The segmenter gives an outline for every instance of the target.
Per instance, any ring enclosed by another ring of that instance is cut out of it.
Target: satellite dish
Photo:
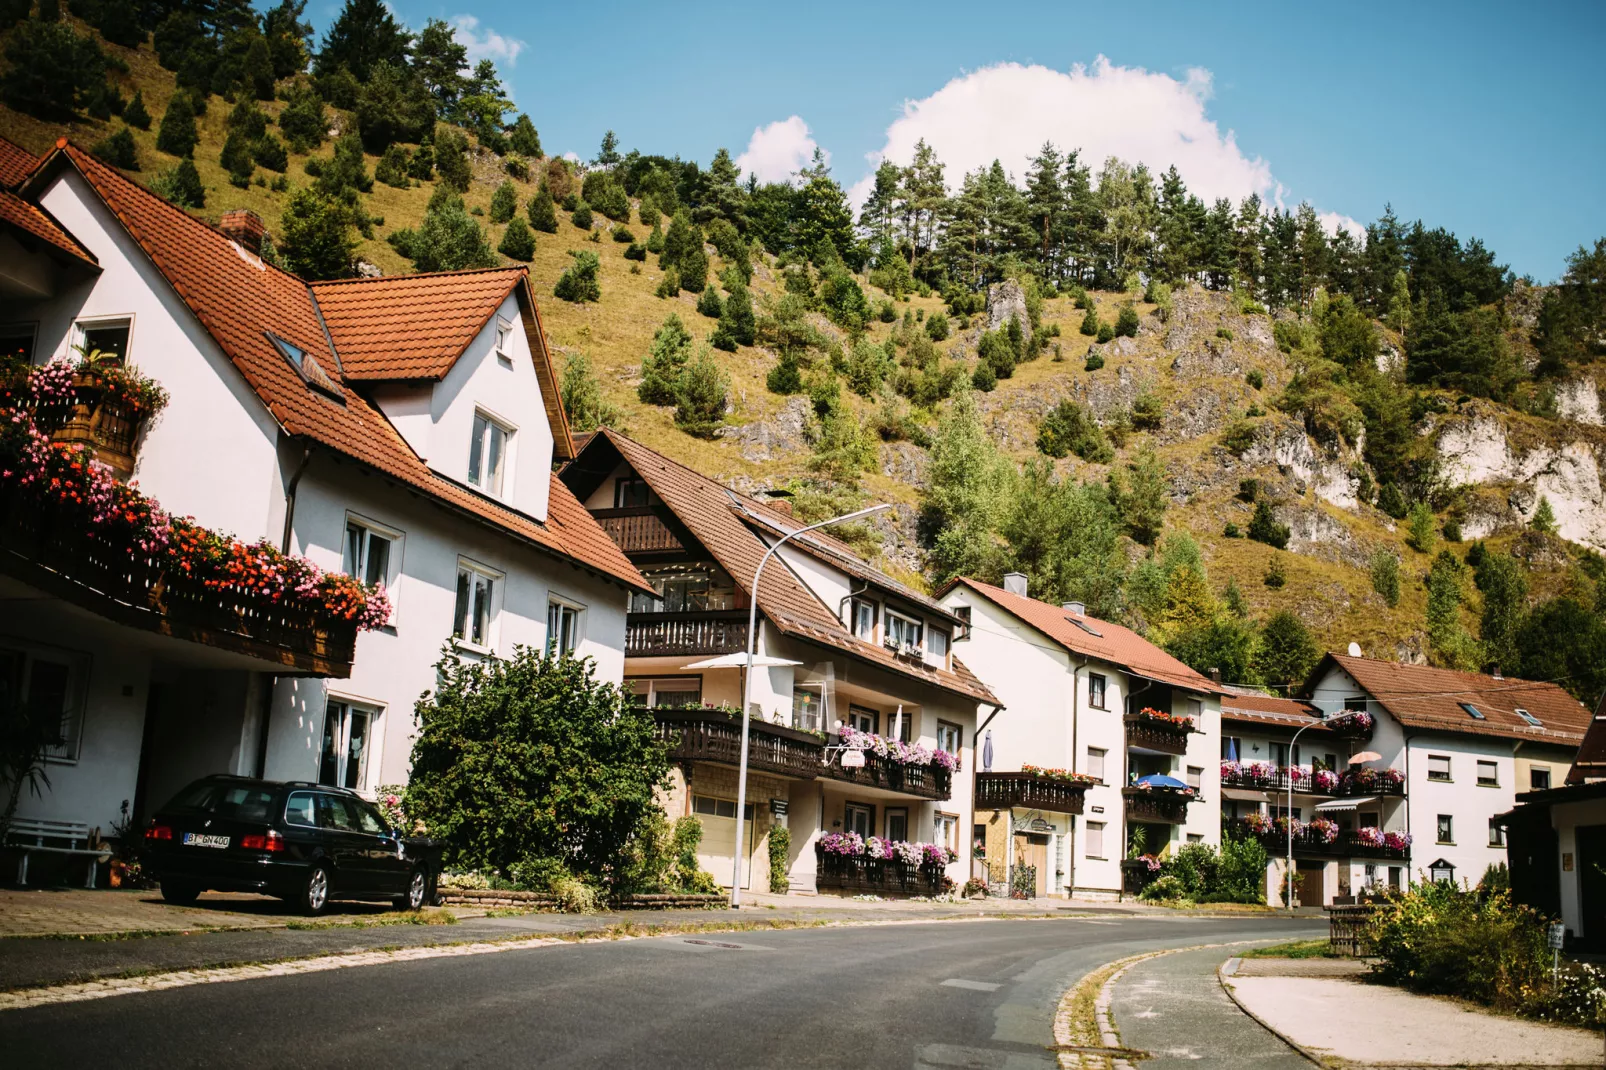
[[[1348,643],[1348,655],[1352,657],[1359,657],[1363,656],[1361,647],[1355,642]]]
[[[864,768],[865,764],[865,758],[863,752],[858,750],[844,750],[841,755],[841,768],[848,769]]]

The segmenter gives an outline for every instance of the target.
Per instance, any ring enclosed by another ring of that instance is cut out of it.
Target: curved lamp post
[[[1296,766],[1292,765],[1285,771],[1288,781],[1288,803],[1285,813],[1285,818],[1287,837],[1287,853],[1285,861],[1285,908],[1292,912],[1293,882],[1292,835],[1293,826],[1292,809],[1292,797]],[[1290,742],[1288,756],[1291,763],[1298,738],[1306,730],[1317,725],[1330,725],[1336,722],[1350,718],[1364,711],[1346,710],[1307,724],[1296,730]]]
[[[746,661],[743,668],[742,707],[742,727],[739,766],[738,797],[736,804],[736,833],[730,906],[739,909],[742,873],[744,820],[749,752],[750,694],[756,639],[756,615],[761,576],[764,568],[782,545],[800,535],[822,528],[859,519],[891,508],[891,504],[880,504],[808,525],[784,535],[766,551],[755,571],[750,594],[750,607],[747,636]]]

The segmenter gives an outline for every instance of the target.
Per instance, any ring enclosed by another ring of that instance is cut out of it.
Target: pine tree
[[[288,153],[283,143],[272,134],[266,134],[252,142],[251,151],[252,157],[258,165],[282,175],[288,167]]]
[[[766,374],[766,388],[772,393],[784,396],[803,393],[804,385],[797,355],[793,352],[783,352],[777,364]]]
[[[175,167],[158,175],[151,183],[151,190],[176,206],[195,209],[199,209],[205,206],[206,193],[193,162],[183,158]]]
[[[267,40],[259,34],[254,34],[244,56],[242,72],[242,80],[245,85],[258,100],[270,100],[274,98],[275,78],[271,54]]]
[[[285,105],[279,116],[280,130],[294,152],[305,153],[321,145],[327,136],[328,120],[325,104],[315,91],[301,79],[284,93]]]
[[[399,144],[392,144],[385,151],[380,161],[375,167],[374,178],[378,181],[397,188],[410,188],[411,182],[408,174],[409,166],[409,156],[407,150]]]
[[[240,129],[230,130],[220,154],[220,163],[229,174],[232,183],[242,188],[249,184],[255,165],[251,153],[251,146],[249,141]]]
[[[449,127],[441,127],[435,137],[435,166],[441,181],[460,193],[468,190],[472,181],[472,171],[467,157],[468,151],[467,139],[461,132]]]
[[[332,74],[336,68],[345,68],[360,82],[366,81],[376,63],[383,61],[399,67],[406,65],[413,38],[396,19],[383,0],[347,0],[346,4],[328,30],[314,66],[320,75]]]
[[[409,254],[419,272],[456,271],[471,268],[495,267],[499,263],[480,224],[464,210],[460,201],[427,211],[423,221],[411,241]]]
[[[610,169],[619,163],[621,158],[617,150],[618,146],[618,140],[614,131],[610,129],[604,133],[598,155],[594,162],[599,168]]]
[[[523,218],[515,215],[509,222],[497,250],[511,259],[523,262],[528,262],[533,259],[535,245],[533,236]]]
[[[724,413],[728,402],[729,382],[704,343],[684,369],[678,384],[674,422],[684,432],[701,437],[711,437],[724,420]]]
[[[191,157],[198,142],[195,114],[190,94],[183,92],[174,92],[160,125],[156,143],[158,150],[178,157]]]
[[[1263,682],[1290,696],[1303,683],[1322,653],[1310,631],[1297,615],[1286,609],[1271,615],[1261,630],[1260,641],[1254,660],[1258,674]]]
[[[115,133],[95,144],[91,150],[94,155],[112,166],[127,170],[139,170],[139,162],[134,139],[130,130],[125,125]]]
[[[1474,572],[1475,583],[1483,596],[1480,636],[1483,645],[1486,670],[1516,672],[1522,664],[1518,644],[1518,634],[1526,615],[1527,579],[1519,562],[1509,554],[1487,553]]]
[[[356,243],[345,205],[310,188],[300,188],[292,195],[285,208],[282,220],[283,237],[278,247],[278,255],[287,270],[307,280],[343,278],[351,275]]]
[[[680,292],[680,282],[678,273],[675,269],[671,268],[665,271],[659,284],[655,290],[655,296],[661,299],[675,298]]]
[[[430,181],[434,176],[434,151],[433,138],[429,135],[425,135],[421,140],[417,149],[412,153],[408,163],[408,177],[421,181]]]
[[[509,144],[511,150],[528,159],[541,159],[544,155],[538,133],[529,116],[520,112],[509,135]]]
[[[517,210],[517,190],[511,180],[504,180],[497,188],[493,194],[490,206],[490,221],[494,224],[504,224],[513,218]]]
[[[1246,532],[1250,539],[1264,543],[1278,549],[1285,549],[1291,536],[1289,527],[1277,521],[1270,504],[1264,497],[1257,501],[1254,513]]]
[[[596,253],[588,250],[571,250],[569,255],[575,260],[563,273],[554,288],[554,295],[563,300],[578,303],[601,300],[601,292],[599,278],[600,261]]]
[[[550,188],[544,179],[540,183],[535,194],[528,202],[526,208],[529,223],[535,230],[550,233],[557,233],[558,221],[555,205]]]
[[[1114,330],[1116,336],[1136,337],[1140,324],[1139,317],[1131,304],[1125,304],[1121,309]]]
[[[720,329],[726,332],[734,345],[747,346],[754,344],[756,333],[756,320],[749,291],[745,287],[739,286],[731,289],[723,303],[720,319]]]
[[[693,239],[690,245],[676,258],[676,269],[679,276],[681,288],[692,293],[702,293],[707,285],[709,262],[703,246],[701,231],[693,225],[692,231]]]
[[[1547,496],[1542,495],[1529,525],[1532,530],[1542,535],[1553,536],[1558,533],[1558,526],[1555,514]]]
[[[1132,538],[1145,545],[1153,545],[1162,530],[1169,494],[1164,471],[1157,455],[1149,444],[1145,443],[1135,458],[1127,464],[1127,471],[1124,477],[1112,471],[1110,475],[1112,499],[1117,505],[1122,521]]]
[[[1391,552],[1379,550],[1373,557],[1370,568],[1370,575],[1374,591],[1380,596],[1390,608],[1397,606],[1400,596],[1399,561]]]
[[[125,108],[122,115],[124,122],[130,127],[148,131],[152,122],[152,118],[146,108],[143,98],[142,90],[137,90]]]
[[[590,206],[582,199],[577,204],[571,216],[571,221],[575,227],[584,230],[590,230],[594,222],[593,214]]]
[[[1426,620],[1432,663],[1443,667],[1466,670],[1476,669],[1482,661],[1482,653],[1477,644],[1462,628],[1459,618],[1464,567],[1448,550],[1441,550],[1434,560],[1427,578],[1428,594]]]
[[[1095,309],[1089,308],[1082,321],[1079,329],[1081,334],[1091,337],[1097,336],[1100,328],[1100,321]]]
[[[721,316],[723,309],[716,287],[706,287],[699,298],[696,305],[697,311],[702,315],[709,318],[717,319]]]
[[[671,313],[655,333],[648,354],[641,363],[641,382],[637,391],[639,400],[644,404],[659,405],[675,404],[676,386],[690,353],[692,338],[678,315]]]
[[[623,413],[605,399],[600,382],[592,370],[589,359],[582,353],[576,352],[567,358],[560,383],[560,395],[571,429],[577,432],[590,432],[602,427],[623,428]]]

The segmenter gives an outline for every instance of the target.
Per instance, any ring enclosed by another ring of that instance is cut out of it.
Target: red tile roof
[[[58,254],[65,254],[98,271],[97,259],[41,208],[5,190],[0,190],[0,224],[21,232],[25,242],[37,239],[50,244]]]
[[[1578,784],[1606,778],[1606,697],[1604,697],[1586,731],[1577,755],[1566,779],[1567,784]]]
[[[1405,726],[1417,729],[1542,741],[1564,746],[1578,746],[1591,719],[1589,711],[1557,684],[1414,665],[1329,653],[1312,675],[1313,682],[1321,677],[1330,663],[1342,668],[1376,701]],[[1516,713],[1520,707],[1542,722],[1537,728]],[[1471,703],[1484,715],[1482,720],[1472,717],[1460,703]]]
[[[733,500],[732,492],[715,481],[611,430],[603,429],[588,442],[585,453],[610,448],[617,452],[742,588],[751,593],[753,576],[768,547],[754,526],[750,515]],[[880,645],[866,642],[849,633],[836,616],[784,562],[777,558],[765,567],[757,600],[761,613],[784,633],[836,649],[876,666],[979,702],[996,703],[996,696],[955,657],[951,671],[900,658]],[[583,466],[579,460],[564,473],[579,472]]]
[[[1314,723],[1321,718],[1321,711],[1311,703],[1301,700],[1275,697],[1252,693],[1230,691],[1221,698],[1221,714],[1223,722],[1250,723],[1295,729]],[[1312,731],[1325,732],[1332,731],[1324,727],[1314,727]]]
[[[952,581],[939,592],[939,597],[957,585],[962,585],[982,595],[1074,653],[1095,657],[1124,668],[1131,674],[1188,690],[1210,694],[1226,694],[1225,689],[1192,669],[1134,632],[1120,625],[1087,616],[1076,618],[1099,634],[1094,635],[1075,624],[1065,609],[1032,598],[1013,594],[1001,588],[962,576]]]
[[[0,186],[11,188],[18,186],[39,163],[40,159],[20,146],[0,136]]]
[[[32,187],[63,166],[77,169],[235,365],[285,431],[360,462],[430,495],[436,502],[544,550],[572,560],[593,571],[640,589],[649,589],[637,571],[555,475],[551,478],[550,513],[545,523],[511,509],[434,472],[417,455],[383,415],[339,377],[340,363],[330,348],[308,284],[249,255],[217,231],[175,207],[73,145],[55,151],[28,186]],[[333,394],[314,387],[268,338],[270,332],[302,349],[322,369]],[[527,278],[520,288],[535,317]],[[554,424],[555,437],[567,442],[566,426]],[[535,354],[538,367],[547,352],[543,343]]]
[[[312,289],[339,354],[347,380],[434,380],[442,378],[523,277],[524,268],[509,268],[312,283]]]

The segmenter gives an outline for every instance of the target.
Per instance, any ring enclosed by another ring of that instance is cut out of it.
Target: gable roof
[[[525,274],[523,268],[512,268],[317,282],[310,284],[342,362],[345,377],[352,380],[436,380],[443,377]]]
[[[604,428],[590,439],[581,457],[563,471],[565,479],[574,482],[616,466],[610,452],[629,466],[745,592],[753,592],[753,575],[770,544],[762,538],[750,512],[723,485],[613,431]],[[955,657],[952,670],[936,668],[897,657],[882,646],[861,640],[844,627],[837,617],[783,561],[775,558],[764,570],[756,599],[762,615],[783,633],[827,646],[892,672],[977,701],[997,704],[996,696]]]
[[[549,518],[543,523],[434,472],[407,444],[391,423],[344,380],[312,291],[305,282],[246,253],[228,238],[64,140],[27,182],[27,189],[37,188],[63,167],[76,169],[236,367],[284,431],[370,467],[430,496],[436,503],[630,587],[648,589],[641,576],[554,474],[550,476]],[[298,347],[316,364],[317,373],[299,371],[270,338],[270,333]],[[524,268],[521,303],[535,307]],[[554,423],[554,438],[567,444],[566,423]],[[532,355],[540,368],[546,350]],[[556,394],[543,383],[550,405]]]
[[[15,188],[41,163],[40,158],[8,139],[0,136],[0,186]]]
[[[1310,688],[1334,665],[1345,671],[1380,705],[1405,726],[1416,729],[1541,741],[1567,746],[1577,746],[1591,720],[1589,711],[1557,684],[1445,669],[1330,653],[1323,658],[1310,677]],[[1534,726],[1515,713],[1520,707],[1540,720],[1541,726]],[[1484,717],[1475,719],[1460,704],[1472,703]]]
[[[1587,781],[1606,778],[1606,696],[1604,696],[1586,730],[1577,755],[1566,779],[1567,784],[1580,784]]]
[[[1322,716],[1321,711],[1311,703],[1302,700],[1276,697],[1228,688],[1221,700],[1221,714],[1223,722],[1248,723],[1295,729],[1310,725],[1313,732],[1328,732],[1332,730],[1318,724]]]
[[[65,256],[95,271],[100,270],[97,259],[41,208],[6,190],[0,190],[0,224],[20,235],[26,245],[35,245],[41,241],[49,244],[57,257]]]
[[[1131,674],[1188,690],[1210,694],[1227,694],[1226,689],[1200,674],[1139,635],[1123,626],[1088,616],[1076,618],[1100,634],[1093,635],[1074,624],[1065,609],[1032,598],[1013,594],[1001,588],[965,577],[951,580],[938,594],[939,598],[957,586],[962,585],[982,595],[1074,653],[1094,657],[1122,667]]]

